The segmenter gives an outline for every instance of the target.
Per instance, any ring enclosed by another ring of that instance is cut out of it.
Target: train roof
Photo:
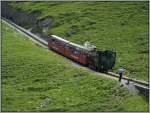
[[[96,49],[96,46],[94,46],[88,47],[77,44],[70,42],[69,44],[73,46],[77,47],[86,51],[93,51],[95,47]]]
[[[59,40],[69,44],[71,45],[82,49],[87,49],[85,47],[78,44],[73,43],[66,40],[62,38],[55,35],[51,35],[52,37]]]
[[[55,35],[50,35],[54,38],[57,39],[66,43],[68,43],[70,42],[62,38]]]
[[[73,46],[77,47],[81,49],[88,50],[87,48],[81,45],[70,42],[69,44]]]
[[[55,35],[51,35],[52,37],[56,39],[66,43],[72,46],[77,47],[84,50],[88,51],[92,51],[90,49],[84,46],[77,44],[73,43],[62,38]]]

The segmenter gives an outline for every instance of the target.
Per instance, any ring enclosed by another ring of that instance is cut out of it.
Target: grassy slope
[[[113,50],[117,52],[117,59],[115,69],[115,71],[120,64],[127,69],[126,74],[130,72],[133,78],[140,79],[148,81],[148,2],[24,2],[26,3],[14,4],[12,6],[16,9],[18,8],[27,11],[31,13],[34,11],[41,11],[42,13],[39,19],[44,18],[47,16],[52,16],[55,20],[54,27],[48,31],[51,33],[53,33],[63,37],[65,37],[66,33],[70,31],[74,31],[76,33],[67,39],[77,43],[83,44],[85,41],[89,41],[100,49],[104,50],[109,49]]]
[[[148,103],[140,96],[131,94],[124,88],[119,86],[116,82],[96,75],[92,73],[81,68],[76,67],[69,63],[62,57],[52,52],[39,47],[15,31],[10,28],[5,24],[3,22],[2,27],[2,111],[148,111]],[[44,107],[40,107],[42,103]]]

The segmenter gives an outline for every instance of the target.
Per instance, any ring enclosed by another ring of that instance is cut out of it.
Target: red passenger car
[[[51,49],[63,55],[65,55],[65,45],[70,41],[65,40],[54,35],[53,35],[49,38],[48,45],[49,49]]]
[[[77,44],[72,43],[57,36],[53,35],[51,35],[50,40],[49,38],[48,45],[49,49],[51,49],[71,59],[80,63],[84,65],[88,65],[88,55],[86,51],[87,51],[85,47],[83,46],[81,46]]]
[[[65,48],[66,52],[65,50],[65,55],[70,58],[76,61],[82,63],[80,64],[87,65],[88,63],[88,56],[85,51],[86,51],[84,47],[77,44],[71,43],[71,42],[67,44]]]

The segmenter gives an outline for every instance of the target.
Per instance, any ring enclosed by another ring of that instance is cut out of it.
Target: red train
[[[83,46],[70,42],[55,35],[51,35],[49,38],[48,43],[48,48],[57,52],[77,62],[78,62],[83,65],[88,66],[93,69],[100,71],[105,71],[112,70],[115,64],[116,53],[109,50],[103,51],[101,51],[97,50],[95,46],[90,46],[89,43],[86,43],[85,46]]]

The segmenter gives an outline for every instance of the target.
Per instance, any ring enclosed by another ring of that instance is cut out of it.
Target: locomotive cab
[[[89,67],[95,69],[99,71],[106,71],[107,73],[108,70],[112,70],[113,66],[114,68],[115,63],[116,53],[109,50],[105,50],[107,51],[92,51],[90,54],[90,62],[91,60]]]
[[[112,70],[115,64],[116,54],[116,53],[109,50],[107,50],[102,52],[98,51],[99,57],[99,65],[98,70],[104,70],[105,71]]]

